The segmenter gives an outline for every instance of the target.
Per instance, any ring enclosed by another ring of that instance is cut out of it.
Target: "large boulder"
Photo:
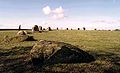
[[[48,27],[47,29],[48,31],[52,31],[51,27]]]
[[[69,30],[67,27],[66,30]]]
[[[59,30],[58,26],[56,29]]]
[[[39,26],[39,31],[42,31],[42,26]]]
[[[74,46],[66,43],[53,41],[41,40],[39,42],[34,45],[30,52],[31,58],[32,63],[36,65],[49,64],[64,63],[79,63],[86,62],[84,63],[89,62],[90,62],[95,60],[93,56]]]
[[[38,25],[34,25],[34,27],[32,27],[32,32],[39,32],[39,30]]]

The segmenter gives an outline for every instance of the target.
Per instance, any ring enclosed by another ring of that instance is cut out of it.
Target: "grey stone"
[[[32,63],[36,65],[41,64],[39,65],[44,64],[49,64],[64,63],[79,63],[86,62],[84,63],[89,62],[90,62],[95,60],[93,56],[84,51],[80,49],[75,46],[62,42],[53,41],[41,40],[39,42],[34,45],[30,52],[31,58]]]

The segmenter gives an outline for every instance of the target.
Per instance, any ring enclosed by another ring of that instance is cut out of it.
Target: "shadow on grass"
[[[91,54],[97,59],[106,60],[108,60],[114,63],[116,63],[120,61],[120,55],[118,54],[113,53],[109,52],[105,52],[101,51],[102,52],[88,52]],[[120,66],[119,64],[116,65],[119,65]]]
[[[10,49],[0,49],[0,56],[9,56],[14,55],[23,54],[27,52],[27,53],[31,50],[32,46],[28,47],[14,47]]]
[[[27,61],[27,59],[29,56],[29,51],[30,51],[32,47],[31,46],[29,47],[15,47],[11,49],[0,49],[0,71],[3,73],[22,73],[28,70],[25,70],[30,68],[27,67],[25,67],[29,65]]]
[[[99,52],[95,52],[89,51],[89,53],[93,55],[97,60],[103,60],[107,62],[110,62],[112,66],[112,67],[109,68],[104,70],[104,73],[119,73],[120,71],[120,54],[117,54],[113,52],[114,53],[110,52],[107,52],[103,51]],[[109,67],[109,64],[108,65]]]

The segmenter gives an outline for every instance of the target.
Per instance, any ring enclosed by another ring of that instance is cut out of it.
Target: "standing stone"
[[[34,27],[32,27],[32,32],[34,32]]]
[[[66,30],[69,30],[67,27]]]
[[[38,31],[39,33],[39,30],[38,25],[34,25],[34,27],[32,27],[32,32],[34,32]]]
[[[45,30],[45,28],[42,29]]]
[[[21,30],[21,25],[19,25],[19,30]]]
[[[39,26],[39,31],[42,31],[42,26]]]
[[[83,30],[86,30],[85,26],[84,28],[83,26]]]
[[[58,30],[59,30],[58,26],[57,29]]]
[[[48,27],[48,31],[51,31],[52,30],[51,27]]]
[[[93,30],[98,30],[96,28]]]

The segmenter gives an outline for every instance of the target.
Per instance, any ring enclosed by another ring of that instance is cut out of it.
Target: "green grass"
[[[78,72],[89,73],[111,73],[109,72],[115,73],[119,73],[120,71],[120,32],[118,31],[96,31],[90,30],[92,31],[72,30],[60,30],[56,31],[52,31],[48,32],[38,33],[29,34],[29,35],[34,36],[35,39],[39,41],[41,39],[48,40],[59,41],[69,43],[78,47],[85,51],[86,51],[92,55],[96,58],[96,62],[86,63],[79,64],[81,63],[73,64],[57,64],[49,66],[44,65],[42,69],[36,68],[26,62],[30,59],[28,59],[29,52],[32,47],[37,41],[29,41],[13,43],[0,43],[0,62],[1,60],[0,66],[0,70],[3,72],[12,72],[10,73],[19,72],[31,72],[29,73],[38,72],[73,72],[80,73]],[[3,42],[3,39],[5,35],[11,36],[11,37],[16,35],[17,31],[11,30],[13,31],[0,31],[0,42]]]

